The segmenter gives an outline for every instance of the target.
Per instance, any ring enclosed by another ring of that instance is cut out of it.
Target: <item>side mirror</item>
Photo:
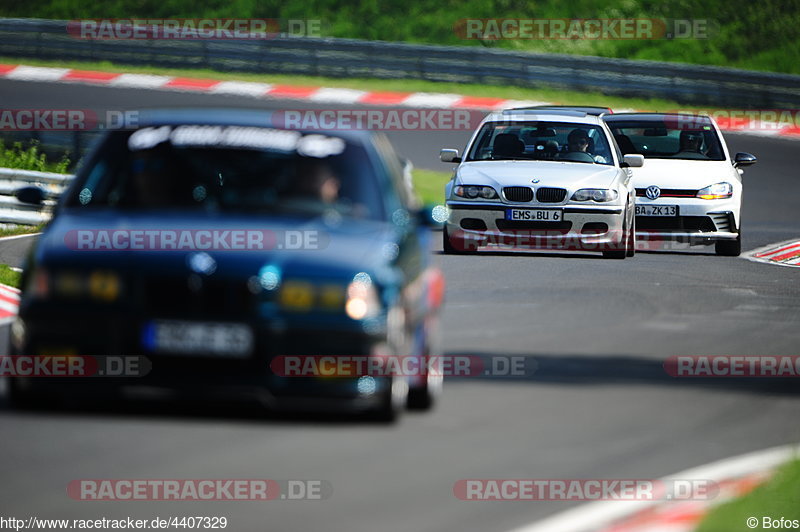
[[[623,168],[627,167],[636,168],[643,167],[644,163],[644,156],[640,154],[627,154],[623,156],[623,161],[621,165]]]
[[[458,154],[458,150],[454,149],[442,149],[440,152],[440,158],[441,162],[450,163],[460,163],[461,159]]]
[[[741,167],[753,165],[757,162],[757,158],[753,155],[749,153],[743,152],[736,153],[734,160],[734,167]]]
[[[41,188],[34,186],[28,186],[16,190],[14,194],[19,202],[35,205],[41,205],[45,198],[45,193]]]

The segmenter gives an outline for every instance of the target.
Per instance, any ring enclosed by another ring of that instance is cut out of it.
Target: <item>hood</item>
[[[724,181],[730,182],[739,180],[738,175],[727,160],[720,161],[686,160],[662,159],[646,158],[644,166],[632,169],[634,187],[643,188],[654,185],[664,188],[689,189],[700,189],[710,185]]]
[[[564,188],[574,190],[582,188],[606,188],[611,187],[619,171],[617,167],[597,164],[551,161],[478,161],[463,163],[458,169],[457,184],[467,184],[492,185],[498,188],[509,186],[532,186],[532,179],[539,179],[537,186]]]
[[[349,276],[362,271],[373,274],[389,273],[392,254],[385,252],[397,244],[399,237],[396,226],[388,223],[365,220],[341,219],[332,224],[320,218],[304,219],[281,216],[231,215],[211,216],[207,214],[141,213],[121,213],[117,210],[75,214],[65,210],[56,217],[38,241],[34,259],[40,265],[58,264],[58,268],[93,269],[108,269],[145,275],[185,275],[191,273],[190,257],[201,252],[208,254],[216,264],[215,277],[255,276],[264,265],[279,266],[285,275],[311,278]],[[205,244],[216,235],[218,239],[211,249],[160,249],[159,240],[151,248],[147,236],[143,237],[144,246],[151,249],[123,250],[111,249],[115,244],[109,241],[116,232],[122,235],[116,245],[124,247],[137,231],[152,231],[159,238],[166,234],[190,236],[192,242]],[[253,236],[252,245],[246,245],[248,235],[261,235],[263,244]],[[212,232],[210,237],[199,238],[201,231]],[[234,232],[245,236],[235,242]],[[235,249],[224,249],[226,244]]]

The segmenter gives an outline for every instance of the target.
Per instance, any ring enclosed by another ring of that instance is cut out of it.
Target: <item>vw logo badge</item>
[[[213,273],[216,269],[216,262],[208,253],[202,252],[197,252],[190,255],[187,260],[189,268],[195,273],[209,275]]]
[[[653,200],[657,199],[660,197],[661,191],[659,187],[657,186],[649,186],[646,190],[645,194],[648,199]]]

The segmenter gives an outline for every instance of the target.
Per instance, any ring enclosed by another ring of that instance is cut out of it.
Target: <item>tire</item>
[[[8,381],[8,403],[11,408],[19,410],[35,410],[43,408],[47,403],[47,398],[43,395],[23,386],[18,378],[10,378]]]
[[[442,228],[443,241],[442,239],[443,245],[443,254],[459,254],[458,250],[451,244],[447,230],[446,226]]]
[[[636,231],[635,214],[632,218],[632,228],[629,232],[628,237],[628,242],[626,252],[626,256],[630,258],[635,256],[636,252]]]
[[[442,377],[428,374],[425,382],[422,386],[410,388],[407,401],[407,406],[408,410],[423,411],[431,410],[435,405],[441,389],[442,383]]]
[[[628,256],[631,251],[631,248],[636,246],[631,246],[631,239],[629,234],[635,234],[631,231],[627,231],[627,220],[625,220],[623,224],[623,235],[620,244],[624,244],[624,248],[622,249],[607,250],[602,252],[603,258],[615,260],[623,260]]]
[[[393,423],[397,421],[408,400],[409,392],[407,384],[392,376],[390,384],[384,392],[379,405],[368,414],[369,419],[381,423]]]
[[[715,242],[715,251],[718,256],[737,257],[741,254],[741,231],[735,240],[719,240]]]
[[[447,231],[447,227],[445,226],[442,231],[443,239],[443,254],[463,255],[473,253],[475,252],[470,250],[464,249],[460,249],[452,245]]]

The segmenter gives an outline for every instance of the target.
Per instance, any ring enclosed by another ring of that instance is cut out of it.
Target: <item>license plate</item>
[[[561,210],[547,209],[506,209],[506,220],[521,221],[562,221],[563,214]]]
[[[635,216],[678,216],[678,205],[635,205]]]
[[[145,326],[143,338],[144,347],[152,351],[169,353],[181,355],[192,355],[228,358],[245,358],[249,357],[253,349],[254,342],[253,333],[250,327],[244,324],[232,323],[202,322],[196,322],[173,320],[157,320],[149,323]]]

